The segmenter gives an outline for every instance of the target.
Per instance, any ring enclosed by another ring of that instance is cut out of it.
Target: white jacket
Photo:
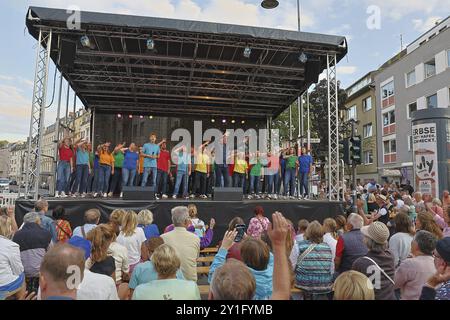
[[[20,253],[20,249],[19,245],[12,241],[0,235],[0,287],[11,283],[16,280],[24,271],[24,268],[22,264]]]

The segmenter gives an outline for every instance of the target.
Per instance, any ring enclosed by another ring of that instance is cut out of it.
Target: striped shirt
[[[300,261],[303,253],[309,248],[312,242],[305,240],[296,243],[299,250],[299,255],[295,269],[296,279],[295,287],[313,293],[326,293],[331,291],[332,285],[332,278],[331,267],[333,259],[332,252],[328,244],[324,243],[318,244],[313,244],[316,246]]]

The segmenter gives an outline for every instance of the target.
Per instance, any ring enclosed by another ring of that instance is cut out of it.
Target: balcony
[[[396,161],[396,153],[391,153],[393,154],[385,154],[384,157],[384,163],[395,163]]]
[[[382,100],[382,109],[389,107],[395,104],[395,96],[391,96]]]
[[[390,134],[394,134],[396,132],[395,123],[394,124],[388,125],[383,127],[383,136],[390,135]]]

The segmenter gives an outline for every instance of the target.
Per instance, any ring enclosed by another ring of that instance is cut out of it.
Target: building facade
[[[0,149],[0,178],[9,178],[9,173],[10,155],[10,151],[9,147],[5,147]]]
[[[362,164],[356,167],[356,177],[357,183],[366,183],[372,179],[377,179],[378,173],[378,162],[377,155],[378,151],[377,144],[377,120],[375,104],[376,99],[374,83],[375,70],[367,74],[346,89],[347,97],[345,105],[345,111],[344,120],[348,121],[352,119],[356,120],[356,133],[361,136],[361,160]]]
[[[380,148],[378,155],[379,168],[378,172],[380,181],[397,181],[402,183],[413,182],[413,163],[411,129],[411,114],[417,110],[431,108],[448,108],[450,99],[450,16],[412,43],[393,60],[383,65],[375,76],[375,83],[377,122],[377,144]]]
[[[18,142],[11,145],[10,147],[9,170],[9,178],[12,180],[16,180],[19,185],[24,183],[25,179],[25,175],[24,175],[26,163],[27,145],[25,142]]]

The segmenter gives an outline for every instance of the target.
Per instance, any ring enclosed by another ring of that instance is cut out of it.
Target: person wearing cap
[[[422,289],[420,300],[450,300],[450,237],[445,237],[444,239],[438,240],[436,244],[436,248],[433,253],[434,259],[434,264],[436,268],[436,273],[430,277]]]
[[[374,221],[378,221],[383,223],[386,225],[389,221],[389,215],[387,207],[387,198],[384,194],[379,194],[376,196],[376,200],[379,207],[379,209],[372,212],[372,215],[371,220]]]
[[[359,258],[353,263],[352,270],[358,271],[366,275],[372,282],[374,286],[376,300],[395,300],[394,288],[395,260],[393,254],[387,249],[387,245],[389,236],[389,230],[385,224],[379,221],[376,221],[368,226],[361,227],[361,232],[364,236],[364,242],[369,250],[365,256]]]

